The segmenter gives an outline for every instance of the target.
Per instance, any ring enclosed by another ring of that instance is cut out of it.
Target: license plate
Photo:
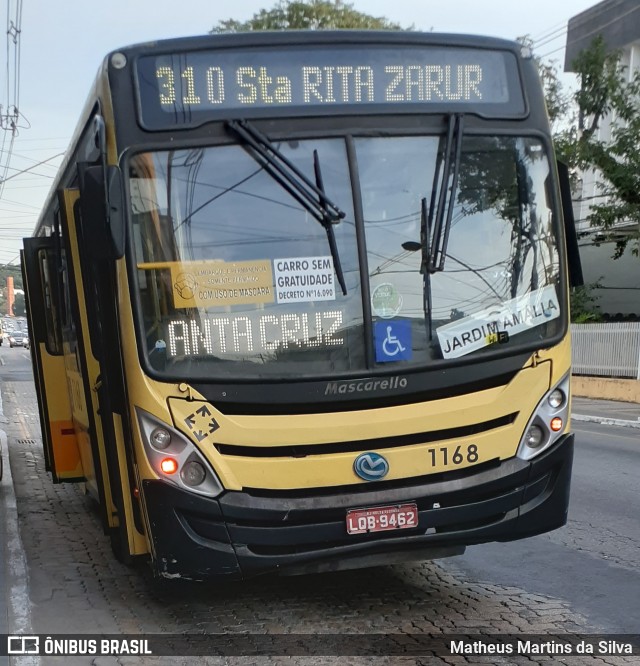
[[[349,510],[346,516],[346,526],[348,534],[357,534],[402,529],[415,528],[418,524],[418,511],[415,502],[401,505]]]

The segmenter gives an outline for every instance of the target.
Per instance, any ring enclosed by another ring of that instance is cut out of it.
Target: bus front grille
[[[215,444],[216,448],[220,454],[227,456],[234,456],[258,458],[286,457],[301,458],[311,456],[395,448],[451,439],[467,437],[513,424],[518,415],[517,411],[497,418],[482,422],[457,427],[404,435],[342,442],[319,444],[303,444],[275,446],[252,446],[229,444]]]

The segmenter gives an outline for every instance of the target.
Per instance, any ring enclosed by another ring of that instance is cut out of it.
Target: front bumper
[[[227,491],[214,500],[181,490],[163,481],[151,480],[142,482],[154,550],[154,568],[158,575],[199,580],[218,576],[239,579],[273,571],[284,573],[305,573],[390,563],[411,559],[432,559],[463,552],[467,545],[493,541],[508,541],[549,531],[566,524],[574,439],[573,433],[564,436],[551,448],[530,462],[513,458],[491,467],[468,468],[463,476],[442,475],[437,480],[421,479],[405,480],[403,486],[382,482],[345,489],[292,492],[247,492]],[[419,513],[419,523],[416,529],[360,535],[348,535],[345,526],[346,509],[406,503],[416,502]]]

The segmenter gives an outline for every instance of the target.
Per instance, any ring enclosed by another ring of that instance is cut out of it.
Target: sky
[[[0,14],[7,22],[0,54],[0,117],[17,96],[20,119],[10,152],[11,132],[2,132],[0,139],[0,178],[7,178],[3,188],[0,182],[0,264],[17,263],[23,237],[30,235],[76,125],[93,80],[105,54],[122,46],[164,38],[206,34],[221,19],[247,20],[259,10],[273,7],[276,0],[238,0],[233,3],[208,0],[68,0],[59,3],[48,0],[2,0]],[[387,18],[405,27],[413,25],[416,30],[490,35],[510,39],[525,35],[533,37],[536,54],[563,63],[567,19],[596,4],[596,0],[538,0],[534,2],[515,0],[354,0],[350,3],[359,11]],[[17,28],[20,59],[18,77],[14,77],[14,36]]]

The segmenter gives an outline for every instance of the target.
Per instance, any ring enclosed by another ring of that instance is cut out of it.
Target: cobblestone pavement
[[[501,633],[553,634],[567,632],[597,632],[560,599],[528,593],[519,588],[485,584],[452,574],[435,562],[290,578],[269,577],[235,584],[206,584],[154,579],[145,565],[129,568],[115,561],[108,539],[102,532],[95,507],[77,484],[53,485],[44,465],[34,390],[30,381],[3,384],[4,407],[21,536],[27,559],[33,633],[218,633],[222,632],[285,633],[405,633],[424,634]],[[638,663],[637,658],[455,656],[451,657],[344,657],[177,658],[173,657],[67,658],[42,657],[41,664],[197,664],[364,664],[384,665],[435,664],[514,664],[561,663],[615,664]]]

